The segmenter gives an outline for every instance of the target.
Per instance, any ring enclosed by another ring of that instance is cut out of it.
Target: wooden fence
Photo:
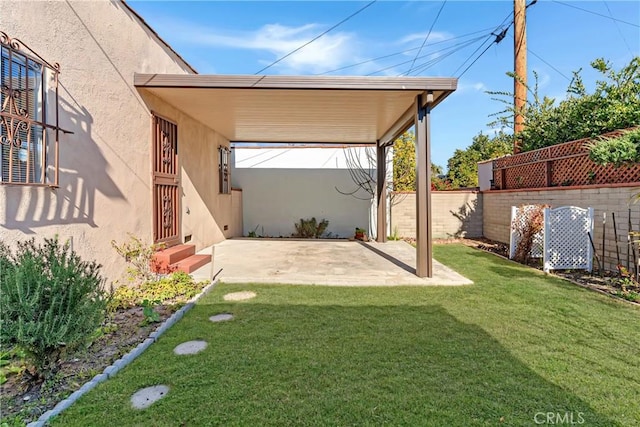
[[[590,137],[497,159],[493,163],[493,176],[492,189],[504,190],[508,189],[541,188],[561,186],[576,186],[640,182],[640,164],[618,167],[596,165],[589,157],[589,146],[593,141]],[[614,137],[620,135],[622,131],[616,131],[601,135],[605,137]]]

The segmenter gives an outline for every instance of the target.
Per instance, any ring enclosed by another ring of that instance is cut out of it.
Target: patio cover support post
[[[417,239],[416,268],[416,276],[421,277],[433,277],[432,258],[432,232],[431,209],[431,174],[430,143],[430,116],[433,99],[433,94],[428,93],[424,104],[422,94],[416,97],[415,125],[416,149],[416,211],[416,235]]]
[[[376,165],[377,173],[377,225],[376,241],[379,243],[385,243],[387,239],[386,225],[387,221],[387,207],[386,198],[387,200],[386,189],[387,185],[386,178],[386,147],[377,143],[377,161]]]

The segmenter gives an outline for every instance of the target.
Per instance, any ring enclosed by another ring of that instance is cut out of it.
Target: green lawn
[[[220,284],[132,365],[88,394],[58,418],[53,425],[76,426],[148,425],[159,426],[244,425],[367,425],[466,426],[481,425],[530,426],[546,419],[546,412],[558,413],[556,420],[591,426],[640,426],[640,309],[467,247],[447,245],[434,247],[437,259],[475,281],[475,285],[460,287],[347,288],[298,286],[234,285]],[[156,384],[171,386],[168,396],[142,412],[131,409],[129,398],[137,389]],[[172,352],[177,343],[200,338],[210,342],[207,349],[197,355],[176,357]],[[251,289],[259,295],[251,301],[231,303],[222,301],[224,293]],[[207,317],[222,312],[234,313],[235,321],[213,324]]]

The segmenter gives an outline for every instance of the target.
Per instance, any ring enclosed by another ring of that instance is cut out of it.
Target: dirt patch
[[[101,335],[87,348],[63,356],[60,370],[51,378],[39,383],[30,382],[25,374],[8,375],[6,383],[0,386],[0,411],[2,415],[1,421],[13,425],[9,420],[20,419],[26,423],[34,421],[42,414],[53,407],[92,378],[147,338],[151,332],[158,327],[161,323],[144,324],[145,317],[141,306],[118,311],[108,319],[103,326]],[[161,322],[171,316],[176,307],[158,306],[154,309],[159,313]]]

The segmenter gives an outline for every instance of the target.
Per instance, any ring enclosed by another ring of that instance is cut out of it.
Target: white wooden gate
[[[579,207],[566,206],[553,209],[548,208],[544,209],[544,247],[543,264],[545,272],[556,269],[584,269],[592,272],[593,250],[587,233],[593,234],[593,208],[584,209]]]

